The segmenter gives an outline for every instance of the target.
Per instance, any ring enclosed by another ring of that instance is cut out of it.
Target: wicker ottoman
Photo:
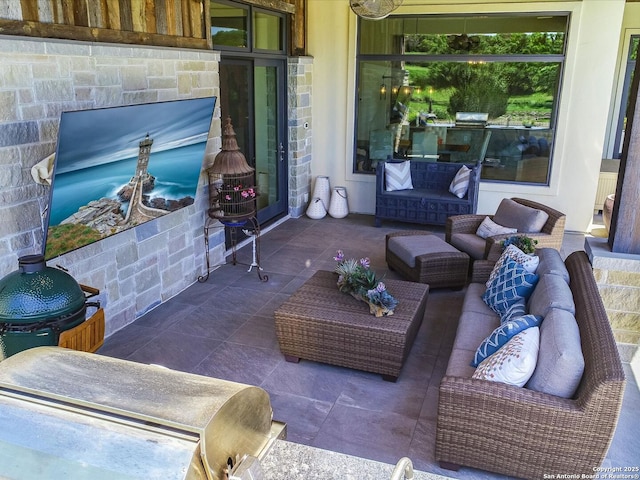
[[[396,280],[385,280],[388,290],[400,301],[392,316],[376,317],[369,313],[369,305],[337,290],[337,274],[327,271],[318,271],[275,311],[275,326],[280,349],[287,361],[298,362],[300,358],[372,372],[381,374],[385,380],[396,381],[407,357],[424,316],[429,286],[421,284]]]
[[[446,287],[461,288],[466,285],[469,267],[469,256],[465,253],[458,250],[437,236],[425,231],[400,231],[386,235],[386,260],[389,268],[397,271],[412,282],[427,283],[432,288]]]

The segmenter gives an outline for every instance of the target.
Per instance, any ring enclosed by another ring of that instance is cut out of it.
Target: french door
[[[286,62],[280,59],[242,58],[223,58],[220,64],[220,105],[223,124],[230,117],[236,133],[239,147],[249,163],[256,171],[258,222],[262,225],[285,214],[287,207],[287,183],[286,179],[287,149],[286,124]]]

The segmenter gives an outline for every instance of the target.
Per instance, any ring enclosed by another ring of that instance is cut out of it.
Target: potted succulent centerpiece
[[[538,241],[526,235],[515,235],[505,239],[503,242],[503,248],[505,248],[509,245],[513,245],[518,248],[523,252],[527,254],[534,254],[538,243]]]
[[[342,250],[339,250],[334,258],[338,263],[334,271],[338,274],[338,279],[337,286],[341,292],[348,293],[360,300],[367,302],[370,308],[370,312],[377,317],[392,315],[394,310],[398,303],[397,299],[387,291],[385,284],[377,278],[376,273],[370,269],[370,263],[369,258],[362,258],[358,260],[352,258],[346,259]]]

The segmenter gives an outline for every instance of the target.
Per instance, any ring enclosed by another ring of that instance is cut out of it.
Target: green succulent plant
[[[535,253],[536,247],[538,241],[526,235],[517,235],[506,238],[503,242],[503,249],[510,245],[514,245],[522,251],[527,254],[531,254]]]

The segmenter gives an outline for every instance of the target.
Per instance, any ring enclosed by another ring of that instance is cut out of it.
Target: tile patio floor
[[[225,264],[212,271],[207,282],[194,284],[173,298],[109,337],[98,353],[139,362],[159,364],[175,369],[260,386],[270,394],[275,419],[288,423],[288,440],[299,443],[393,464],[404,455],[410,457],[416,469],[462,479],[493,479],[505,477],[465,467],[456,472],[441,469],[435,462],[434,454],[438,384],[445,370],[456,329],[463,292],[444,289],[430,291],[425,319],[397,383],[384,382],[379,375],[302,360],[299,364],[286,363],[279,351],[274,328],[273,311],[318,269],[333,270],[335,250],[342,249],[348,257],[369,256],[375,272],[397,278],[397,274],[388,271],[384,256],[384,235],[392,230],[420,228],[406,224],[386,223],[375,229],[372,216],[352,214],[343,219],[287,219],[261,235],[261,264],[268,281],[261,283],[255,271],[246,272],[251,260],[251,245],[238,249],[238,265]],[[626,363],[627,385],[621,418],[608,456],[603,466],[639,466],[640,460],[640,395],[632,369]],[[566,233],[562,255],[584,248],[584,234]],[[429,228],[435,233],[444,237],[443,229]]]

